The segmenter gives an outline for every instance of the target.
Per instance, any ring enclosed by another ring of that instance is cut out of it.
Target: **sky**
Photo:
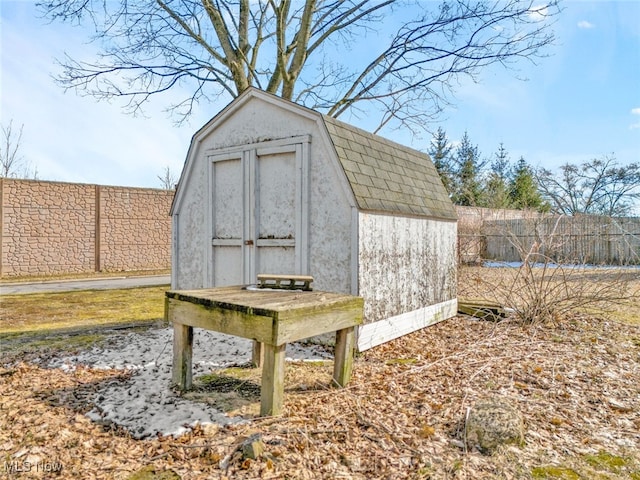
[[[454,144],[466,133],[483,157],[492,157],[502,142],[514,163],[522,156],[531,166],[555,169],[566,162],[578,164],[612,154],[621,166],[640,161],[640,0],[619,1],[567,1],[554,27],[557,42],[537,64],[521,64],[518,73],[492,68],[481,73],[479,83],[467,82],[458,87],[454,102],[432,128],[442,127]],[[61,71],[54,60],[67,53],[85,58],[96,50],[88,41],[87,30],[48,22],[38,16],[33,0],[0,0],[0,122],[4,128],[12,120],[14,131],[23,125],[20,154],[42,180],[160,188],[162,184],[159,178],[167,167],[178,177],[185,159],[191,136],[227,103],[200,106],[188,122],[178,127],[166,113],[167,99],[157,98],[146,110],[144,117],[134,117],[122,111],[122,104],[101,102],[62,89],[52,78]],[[428,151],[430,138],[413,138],[405,131],[382,132],[385,137]]]

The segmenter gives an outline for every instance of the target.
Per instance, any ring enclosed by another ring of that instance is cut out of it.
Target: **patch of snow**
[[[531,263],[529,266],[533,268],[553,268],[593,270],[640,270],[640,265],[603,265],[581,264],[558,264],[551,262],[547,263]],[[482,264],[482,266],[490,268],[521,268],[524,262],[487,261]]]
[[[94,407],[87,415],[91,420],[104,424],[113,424],[123,427],[135,438],[144,438],[158,435],[180,435],[197,424],[212,424],[224,425],[241,421],[229,417],[212,406],[180,397],[171,389],[172,347],[172,328],[168,327],[140,332],[115,331],[105,345],[71,355],[50,360],[46,365],[50,368],[59,368],[65,371],[72,371],[78,365],[84,365],[99,369],[118,369],[130,371],[131,375],[127,380],[106,382],[96,394],[93,401]],[[194,329],[193,352],[193,377],[208,373],[212,369],[247,363],[251,358],[252,341],[202,329]],[[287,345],[286,358],[291,361],[312,360],[323,360],[332,357],[323,346],[295,343]]]

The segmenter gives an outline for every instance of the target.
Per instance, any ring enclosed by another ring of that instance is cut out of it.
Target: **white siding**
[[[414,325],[418,326],[447,318],[455,314],[451,307],[451,301],[456,299],[456,223],[432,219],[403,217],[365,213],[359,214],[359,294],[365,298],[365,325],[395,318],[395,328],[393,323],[381,330],[387,340],[399,336],[393,334],[394,328],[403,333],[408,333],[402,322],[413,322],[415,317],[432,315],[433,319],[423,318]],[[373,328],[366,325],[361,328],[360,336],[372,334]],[[443,309],[422,310],[426,307],[443,304]],[[365,344],[364,340],[358,342],[361,347]],[[411,317],[410,312],[418,312]]]
[[[308,192],[309,200],[309,218],[303,223],[307,230],[309,274],[315,278],[313,286],[317,289],[348,293],[352,293],[353,275],[351,240],[357,229],[352,220],[352,207],[354,203],[345,187],[346,182],[326,133],[317,116],[307,117],[278,105],[256,98],[201,130],[197,154],[188,162],[192,163],[191,172],[183,178],[180,188],[181,199],[178,214],[178,241],[174,276],[177,280],[176,288],[207,288],[207,258],[211,258],[211,239],[209,234],[211,209],[207,204],[211,199],[207,198],[208,185],[207,156],[221,149],[230,149],[280,139],[284,144],[289,137],[310,136],[310,152]],[[270,231],[283,226],[275,223],[265,226],[267,234],[278,234]],[[286,193],[277,188],[270,191],[282,195]],[[287,176],[284,172],[273,181],[279,181]],[[268,185],[261,185],[262,189],[268,190]]]
[[[173,245],[174,251],[174,263],[172,267],[174,281],[171,288],[178,289],[194,289],[207,287],[206,280],[207,270],[206,272],[207,244],[211,242],[207,237],[206,231],[208,210],[205,206],[209,200],[207,196],[208,186],[206,181],[207,171],[205,162],[197,162],[193,165],[193,169],[188,188],[183,191],[183,200],[179,214],[174,224],[177,229],[173,236],[177,239],[177,245]]]

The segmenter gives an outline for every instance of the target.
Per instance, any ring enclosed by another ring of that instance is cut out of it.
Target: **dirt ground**
[[[229,414],[243,414],[251,421],[227,427],[204,426],[182,436],[135,441],[114,427],[92,424],[84,414],[90,407],[90,393],[103,383],[125,377],[123,371],[80,369],[71,372],[44,369],[32,362],[5,364],[0,370],[0,473],[8,478],[83,478],[87,479],[168,478],[197,479],[211,478],[368,479],[640,479],[640,322],[632,324],[635,315],[619,320],[613,310],[611,315],[568,314],[552,321],[523,325],[514,321],[486,322],[462,315],[363,353],[355,361],[353,380],[346,389],[330,389],[331,364],[288,364],[284,412],[280,418],[255,418],[251,413],[258,400],[257,377],[227,371],[211,377],[239,387],[226,393],[243,398],[244,408],[229,407]],[[524,443],[500,448],[492,455],[485,455],[465,444],[464,421],[468,411],[478,400],[494,396],[509,399],[525,417]],[[265,451],[256,460],[242,454],[242,446],[248,438],[261,438]],[[473,282],[477,293],[478,271],[466,270],[460,275],[462,292]],[[635,309],[638,301],[635,297],[621,310]],[[481,275],[501,275],[494,270],[480,269]],[[633,288],[640,289],[640,280],[634,280]]]

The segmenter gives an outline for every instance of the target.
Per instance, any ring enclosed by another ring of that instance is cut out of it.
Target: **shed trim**
[[[392,212],[388,210],[378,210],[360,209],[361,212],[364,213],[383,216],[389,216],[406,218],[410,218],[439,221],[447,223],[457,223],[457,218],[444,218],[436,216],[432,216],[413,214],[406,214],[402,213]]]
[[[359,211],[356,205],[351,207],[351,266],[350,264],[351,272],[351,293],[354,295],[359,295],[359,220]]]
[[[389,341],[450,318],[457,314],[457,306],[458,300],[456,298],[451,300],[428,306],[372,323],[360,326],[358,330],[358,338],[357,345],[360,352]]]
[[[180,268],[179,263],[179,214],[175,213],[172,218],[172,227],[171,262],[172,267],[171,270],[171,289],[177,288],[178,280],[178,273]]]
[[[219,148],[210,148],[205,150],[205,156],[223,156],[226,154],[231,154],[241,151],[254,149],[258,149],[258,155],[265,155],[281,153],[294,152],[293,145],[300,143],[307,143],[311,142],[311,135],[299,135],[297,136],[285,137],[249,143],[238,145]]]

